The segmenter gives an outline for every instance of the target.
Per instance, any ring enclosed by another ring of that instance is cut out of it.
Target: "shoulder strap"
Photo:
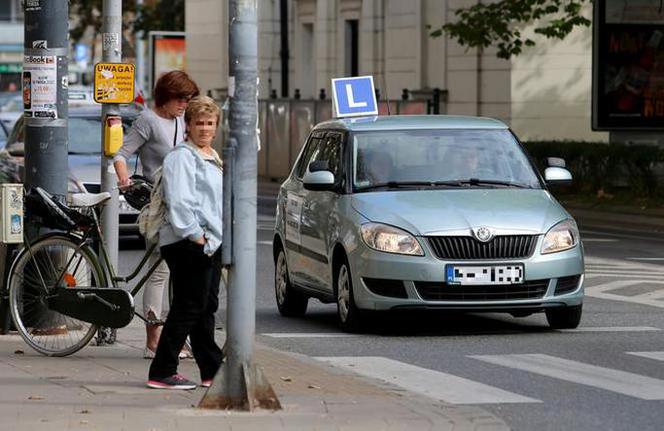
[[[173,145],[174,147],[177,143],[178,124],[179,121],[177,116],[176,118],[175,116],[175,131],[173,139]]]

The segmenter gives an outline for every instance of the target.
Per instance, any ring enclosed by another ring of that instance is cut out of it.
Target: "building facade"
[[[508,123],[525,140],[564,139],[594,141],[607,141],[607,134],[591,132],[592,32],[590,28],[576,30],[563,41],[552,41],[532,36],[540,43],[511,60],[498,59],[492,49],[468,49],[445,37],[433,38],[429,36],[432,30],[452,20],[457,9],[477,4],[475,0],[258,0],[260,98],[267,98],[272,94],[282,97],[287,84],[287,97],[295,97],[296,88],[303,99],[318,97],[322,89],[329,95],[331,78],[356,75],[372,75],[382,97],[399,100],[404,89],[408,89],[410,98],[429,98],[434,87],[442,90],[446,98],[445,112],[449,114],[478,115],[498,118]],[[228,0],[186,0],[187,68],[204,90],[216,90],[223,95],[228,86]],[[280,53],[288,51],[287,82],[282,75],[285,64]],[[288,37],[284,46],[281,37],[284,27]],[[587,5],[584,14],[591,17],[592,5]],[[281,15],[285,3],[285,20]],[[533,33],[526,28],[524,34]]]

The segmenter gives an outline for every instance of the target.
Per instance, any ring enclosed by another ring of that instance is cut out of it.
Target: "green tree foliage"
[[[142,31],[147,38],[147,32],[160,30],[167,31],[184,31],[184,0],[171,0],[147,1],[141,6],[137,8],[135,0],[122,0],[123,22],[123,27],[135,34]],[[83,0],[70,3],[70,15],[73,25],[70,29],[70,37],[72,41],[77,42],[82,38],[88,28],[92,28],[95,35],[101,32],[103,0]]]
[[[521,53],[524,47],[535,46],[535,41],[523,35],[520,29],[527,24],[535,24],[535,33],[543,35],[548,38],[563,39],[575,28],[581,26],[589,26],[592,21],[581,15],[582,7],[593,0],[499,0],[487,4],[482,3],[456,11],[457,22],[446,24],[430,33],[432,37],[439,37],[445,34],[463,46],[484,48],[494,45],[498,48],[497,57],[508,59]]]

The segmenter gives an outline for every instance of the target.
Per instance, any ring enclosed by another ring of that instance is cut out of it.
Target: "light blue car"
[[[439,309],[510,313],[517,318],[543,311],[552,328],[577,328],[582,314],[584,270],[583,249],[575,221],[547,190],[547,185],[572,181],[563,160],[551,158],[542,178],[509,128],[500,121],[486,118],[442,116],[383,116],[369,118],[334,120],[318,124],[310,134],[288,179],[282,184],[278,197],[274,243],[276,301],[281,315],[298,316],[305,314],[309,297],[337,305],[338,322],[344,331],[361,331],[369,310]]]

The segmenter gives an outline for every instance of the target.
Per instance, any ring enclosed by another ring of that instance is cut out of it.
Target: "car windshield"
[[[353,136],[353,183],[356,190],[383,188],[422,187],[500,187],[541,188],[540,182],[527,157],[512,134],[507,130],[414,130],[402,131],[356,132]]]

